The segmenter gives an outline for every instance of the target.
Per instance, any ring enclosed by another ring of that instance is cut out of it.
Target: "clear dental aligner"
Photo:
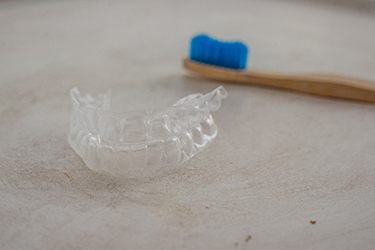
[[[134,112],[116,113],[110,111],[111,99],[110,92],[96,96],[88,95],[81,95],[80,91],[76,88],[71,89],[71,96],[73,108],[70,126],[69,143],[75,151],[91,169],[101,172],[107,172],[114,175],[124,175],[129,177],[150,176],[161,167],[181,164],[203,150],[217,135],[217,128],[211,113],[219,109],[223,98],[227,96],[226,90],[221,86],[206,94],[191,94],[179,100],[172,106],[160,111],[147,110]]]

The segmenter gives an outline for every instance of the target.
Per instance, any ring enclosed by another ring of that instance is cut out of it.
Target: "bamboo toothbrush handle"
[[[207,78],[217,80],[228,82],[247,84],[252,84],[264,86],[280,88],[310,94],[348,99],[362,101],[375,102],[375,82],[335,75],[313,74],[282,74],[232,70],[208,65],[195,62],[185,58],[184,63],[184,67],[189,70]]]

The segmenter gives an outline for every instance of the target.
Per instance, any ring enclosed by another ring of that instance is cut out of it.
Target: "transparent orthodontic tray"
[[[71,96],[73,107],[70,126],[69,143],[74,150],[83,160],[89,168],[95,171],[130,177],[138,177],[154,175],[158,169],[164,166],[177,166],[190,159],[195,155],[205,149],[208,145],[217,135],[217,128],[211,113],[219,109],[223,98],[227,96],[226,90],[221,86],[206,94],[191,94],[177,101],[173,106],[159,111],[149,110],[133,112],[117,113],[110,111],[111,98],[110,92],[96,96],[86,95],[81,95],[80,91],[76,88],[71,89]]]

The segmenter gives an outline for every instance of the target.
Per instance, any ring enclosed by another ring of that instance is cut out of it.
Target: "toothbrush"
[[[338,75],[320,74],[288,74],[253,71],[246,71],[246,67],[248,51],[247,46],[241,42],[228,42],[215,39],[204,34],[200,34],[192,38],[191,42],[189,58],[184,59],[183,64],[186,69],[205,78],[233,83],[250,84],[262,86],[272,87],[316,95],[333,97],[368,102],[375,102],[375,82],[367,80],[352,78]]]

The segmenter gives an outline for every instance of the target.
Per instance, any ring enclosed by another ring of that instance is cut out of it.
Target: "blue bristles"
[[[246,68],[248,53],[248,48],[244,43],[237,41],[232,42],[220,41],[209,36],[205,34],[200,34],[193,37],[191,41],[190,50],[190,59],[198,62],[232,69],[236,69],[241,70]]]

